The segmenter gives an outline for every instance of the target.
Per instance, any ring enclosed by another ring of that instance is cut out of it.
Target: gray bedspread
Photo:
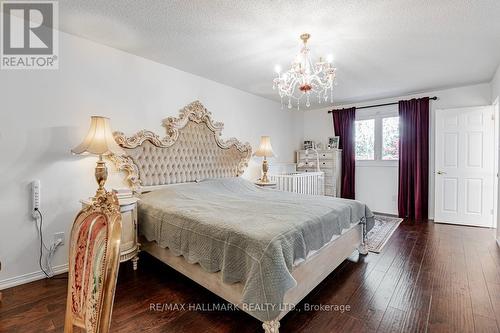
[[[162,247],[168,247],[174,254],[183,256],[189,263],[198,263],[208,272],[221,272],[223,281],[228,284],[239,282],[244,284],[243,299],[254,316],[262,321],[275,319],[280,313],[279,305],[283,302],[284,293],[297,284],[291,274],[295,259],[305,259],[310,251],[320,249],[334,237],[363,219],[367,221],[368,231],[373,225],[373,214],[362,202],[322,196],[311,196],[260,188],[241,178],[228,178],[176,185],[142,195],[138,208],[141,231],[150,241],[154,240]]]

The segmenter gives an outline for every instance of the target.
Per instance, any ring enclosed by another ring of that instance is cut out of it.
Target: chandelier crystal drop
[[[313,94],[317,96],[318,103],[327,102],[329,96],[331,104],[333,101],[333,87],[335,83],[336,73],[336,68],[331,65],[332,59],[325,61],[320,57],[318,62],[313,64],[310,55],[310,50],[306,44],[311,35],[306,33],[301,35],[300,37],[304,44],[299,54],[291,65],[290,69],[282,74],[278,65],[276,68],[277,76],[273,81],[273,89],[278,91],[281,101],[282,109],[286,102],[290,110],[292,107],[292,103],[295,103],[298,110],[300,109],[300,101],[305,98],[305,106],[310,108],[312,95]]]

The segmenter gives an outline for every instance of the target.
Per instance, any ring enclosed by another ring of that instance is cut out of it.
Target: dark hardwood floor
[[[346,261],[304,299],[298,308],[303,310],[289,313],[281,322],[281,332],[499,332],[500,322],[500,251],[494,240],[493,230],[428,223],[416,223],[405,221],[397,230],[381,254],[370,254],[364,257],[353,256],[350,261]],[[200,303],[206,306],[224,303],[221,299],[146,254],[142,254],[138,272],[133,272],[130,263],[121,264],[112,323],[112,332],[263,332],[259,322],[243,312],[218,312],[178,310],[166,311],[151,311],[151,303]],[[63,332],[66,289],[66,279],[39,281],[5,290],[0,308],[0,332]],[[350,311],[303,311],[305,304],[321,304],[350,305]]]

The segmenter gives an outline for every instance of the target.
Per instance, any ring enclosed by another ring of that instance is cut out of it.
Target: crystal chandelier
[[[330,102],[333,102],[333,85],[335,84],[336,68],[331,65],[332,60],[330,56],[326,62],[320,57],[317,63],[313,64],[310,57],[310,50],[307,46],[307,42],[311,35],[306,33],[301,35],[300,37],[304,44],[299,54],[288,71],[282,73],[278,65],[276,68],[277,76],[273,81],[273,89],[278,91],[281,101],[282,109],[284,105],[284,102],[288,101],[288,108],[292,109],[292,102],[296,102],[297,109],[300,109],[300,100],[305,97],[305,103],[306,107],[310,107],[310,102],[311,94],[316,95],[319,103],[323,100],[326,102],[330,96]]]

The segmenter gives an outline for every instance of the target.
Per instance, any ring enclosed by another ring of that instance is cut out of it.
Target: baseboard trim
[[[396,214],[385,213],[373,211],[373,214],[378,215],[386,216],[391,217],[398,217],[398,215]]]
[[[10,278],[0,281],[0,290],[9,288],[42,279],[47,278],[41,270],[35,272],[29,273],[15,277]],[[67,272],[68,270],[68,264],[62,264],[64,265],[53,266],[53,271],[55,275]]]

